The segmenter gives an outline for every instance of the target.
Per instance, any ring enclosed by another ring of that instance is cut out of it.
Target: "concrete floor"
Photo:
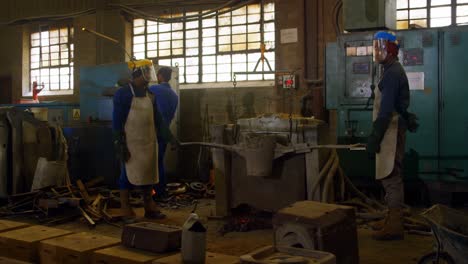
[[[371,239],[371,230],[360,228],[358,232],[360,263],[365,264],[372,264],[417,263],[418,258],[431,251],[433,241],[432,237],[427,237],[416,235],[406,235],[405,241],[383,242],[375,241]],[[222,237],[217,231],[223,226],[224,222],[220,220],[207,219],[214,214],[214,200],[201,200],[198,208],[198,213],[208,228],[207,243],[207,250],[212,252],[238,256],[247,253],[263,246],[270,245],[273,243],[273,234],[272,230],[264,230],[242,233],[228,233]],[[55,226],[55,227],[74,231],[75,232],[90,232],[113,237],[121,237],[121,228],[102,223],[97,225],[96,228],[90,230],[85,223],[78,221],[68,223]],[[173,225],[182,225],[185,220],[189,215],[191,208],[184,208],[175,210],[162,210],[168,215],[167,219],[158,221],[158,223]],[[138,216],[138,220],[146,221],[143,217],[143,211],[140,207],[136,212]],[[18,219],[24,221],[26,219]]]

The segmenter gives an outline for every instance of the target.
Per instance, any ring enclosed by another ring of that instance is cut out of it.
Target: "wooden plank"
[[[91,207],[93,207],[95,209],[100,209],[100,205],[101,201],[104,197],[100,194],[98,194],[96,198],[91,205]]]
[[[29,226],[29,224],[24,223],[20,222],[5,220],[0,220],[0,233],[9,231],[21,228],[24,228]]]
[[[45,240],[40,243],[40,257],[41,263],[48,263],[52,264],[57,263],[65,263],[69,264],[78,263],[91,263],[93,254],[94,251],[120,244],[120,239],[83,232],[80,233],[64,236],[52,239]]]
[[[0,264],[31,264],[34,262],[26,262],[13,259],[4,257],[0,257]]]
[[[169,254],[158,254],[146,251],[139,250],[127,248],[123,246],[119,245],[120,246],[111,247],[95,251],[93,258],[93,263],[96,264],[150,264],[155,260],[166,256]]]
[[[78,207],[81,212],[81,213],[84,218],[88,223],[91,227],[95,227],[96,223],[94,221],[87,213],[82,207]]]
[[[81,180],[77,180],[76,183],[78,187],[80,190],[81,195],[83,199],[84,199],[87,204],[91,203],[91,199],[85,186]]]
[[[70,231],[64,230],[42,226],[37,225],[5,232],[0,234],[0,253],[2,256],[19,260],[39,263],[39,243],[40,241],[57,237],[67,235],[73,233]]]
[[[236,264],[240,263],[239,257],[233,256],[214,253],[208,252],[206,252],[206,259],[205,264]],[[153,264],[178,264],[182,263],[181,253],[167,257],[158,259],[154,261],[153,260]]]

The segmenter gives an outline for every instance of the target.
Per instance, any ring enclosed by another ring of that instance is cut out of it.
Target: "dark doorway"
[[[0,76],[0,104],[12,104],[12,80],[11,76]]]

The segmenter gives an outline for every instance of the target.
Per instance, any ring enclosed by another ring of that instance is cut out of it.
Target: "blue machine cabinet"
[[[90,119],[104,121],[112,121],[113,97],[111,96],[104,96],[105,92],[113,89],[113,88],[117,89],[116,84],[121,79],[130,78],[131,74],[126,63],[121,63],[119,64],[113,64],[85,67],[80,67],[80,96],[81,118],[82,121],[87,121]]]

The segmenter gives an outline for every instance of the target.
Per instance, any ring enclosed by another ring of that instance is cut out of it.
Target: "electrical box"
[[[360,31],[374,29],[387,29],[396,30],[396,0],[343,0],[343,15],[344,29],[348,31]]]
[[[276,78],[277,82],[277,88],[286,89],[294,89],[298,88],[297,82],[297,78],[295,74],[287,73],[279,73],[281,74],[277,74]]]

